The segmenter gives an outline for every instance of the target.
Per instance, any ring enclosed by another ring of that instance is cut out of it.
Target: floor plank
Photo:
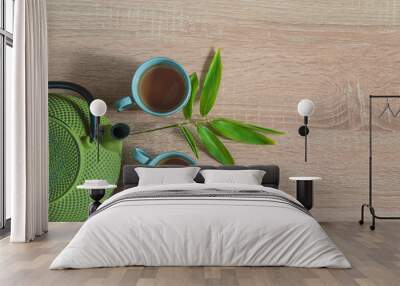
[[[24,285],[37,286],[54,285],[61,286],[82,285],[86,286],[97,285],[107,285],[166,286],[179,286],[183,285],[204,286],[215,286],[219,285],[236,286],[296,285],[303,286],[335,285],[358,286],[385,286],[398,285],[398,273],[400,273],[400,235],[398,222],[379,222],[376,232],[371,232],[366,225],[361,227],[356,223],[322,223],[323,227],[352,263],[353,268],[348,270],[338,269],[315,269],[280,267],[128,267],[77,270],[65,270],[51,271],[47,269],[51,262],[79,229],[81,223],[51,223],[49,233],[29,244],[10,244],[8,238],[0,240],[0,286],[15,286]]]

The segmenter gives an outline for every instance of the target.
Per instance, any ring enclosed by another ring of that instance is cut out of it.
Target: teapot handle
[[[95,99],[92,95],[87,89],[80,85],[71,82],[61,81],[49,81],[48,84],[48,89],[61,89],[70,90],[75,92],[82,96],[86,101],[88,105],[88,109],[90,105],[90,103]],[[90,120],[90,135],[91,141],[93,141],[96,135],[96,124],[97,124],[95,116],[89,112]]]

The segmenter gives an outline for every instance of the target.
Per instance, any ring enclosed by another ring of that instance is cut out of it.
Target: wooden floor
[[[32,243],[26,244],[10,244],[7,238],[0,241],[0,286],[35,285],[69,286],[80,285],[138,285],[142,286],[163,285],[171,286],[188,285],[243,285],[247,286],[276,285],[349,285],[380,285],[385,286],[400,285],[400,223],[392,222],[379,222],[375,232],[371,232],[366,225],[360,226],[356,223],[329,223],[321,224],[354,266],[351,270],[328,269],[310,269],[279,267],[134,267],[80,270],[48,270],[49,264],[73,236],[80,226],[80,223],[51,223],[48,235]]]

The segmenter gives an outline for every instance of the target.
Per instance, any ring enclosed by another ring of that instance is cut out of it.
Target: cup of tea
[[[145,112],[157,116],[167,116],[175,113],[181,110],[189,101],[191,93],[191,88],[190,79],[183,67],[171,59],[164,57],[156,57],[144,62],[136,71],[133,78],[131,86],[131,95],[120,99],[115,103],[116,109],[120,112],[136,105]]]
[[[186,154],[181,152],[176,151],[172,151],[161,153],[154,157],[152,157],[146,152],[140,148],[133,148],[132,155],[135,160],[144,165],[153,166],[172,165],[185,166],[189,166],[196,165],[196,161]]]

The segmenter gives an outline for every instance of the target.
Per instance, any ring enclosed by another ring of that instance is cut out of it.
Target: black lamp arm
[[[304,125],[300,126],[300,128],[298,130],[299,135],[304,137],[305,139],[305,162],[307,162],[307,135],[309,134],[308,121],[308,116],[304,116]]]

